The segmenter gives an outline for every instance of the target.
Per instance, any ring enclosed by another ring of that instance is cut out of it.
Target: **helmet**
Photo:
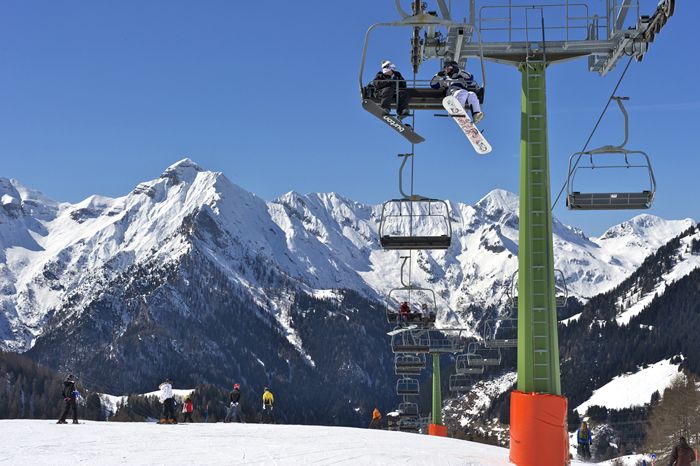
[[[234,389],[240,389],[240,384],[236,383],[233,386]]]
[[[265,386],[264,391],[269,391],[269,389],[270,388],[266,387]]]
[[[456,61],[452,60],[448,60],[444,62],[444,64],[443,68],[451,67],[458,68],[459,68],[459,64]]]

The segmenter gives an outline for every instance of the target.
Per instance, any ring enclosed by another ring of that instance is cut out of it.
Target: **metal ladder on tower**
[[[550,260],[548,243],[551,239],[551,230],[549,190],[549,175],[547,150],[546,89],[545,73],[547,64],[546,59],[543,12],[540,8],[542,42],[534,44],[542,46],[531,49],[528,32],[529,28],[526,10],[526,25],[525,29],[527,49],[525,68],[527,115],[526,122],[528,169],[529,184],[528,199],[530,209],[528,225],[528,235],[531,243],[529,248],[530,278],[532,285],[531,303],[532,317],[531,323],[532,341],[532,381],[538,391],[549,391],[551,378],[551,306],[548,287],[551,281],[549,264]]]

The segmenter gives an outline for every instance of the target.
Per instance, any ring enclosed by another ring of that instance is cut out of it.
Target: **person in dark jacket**
[[[459,63],[449,60],[444,63],[443,70],[437,73],[432,79],[430,84],[433,89],[445,89],[447,95],[451,95],[455,97],[465,109],[471,110],[473,123],[478,123],[484,117],[477,94],[481,88],[472,75],[465,70],[460,70]]]
[[[392,103],[397,101],[397,116],[400,119],[408,115],[408,108],[409,98],[406,89],[406,81],[393,63],[388,60],[384,60],[381,65],[382,69],[377,74],[372,82],[372,84],[377,91],[380,105],[388,114]]]
[[[240,414],[239,406],[240,400],[240,386],[238,383],[234,383],[233,390],[229,393],[230,403],[229,409],[225,418],[224,422],[242,422]]]
[[[60,424],[67,424],[66,419],[70,410],[72,410],[73,416],[73,424],[78,424],[77,405],[77,398],[79,397],[79,393],[76,389],[74,376],[72,374],[67,376],[66,380],[63,383],[63,388],[62,393],[65,404],[64,410],[60,418],[57,423]]]
[[[592,435],[588,426],[584,420],[581,425],[577,432],[577,440],[578,448],[577,448],[579,456],[583,459],[591,459],[590,447],[592,443]]]
[[[678,445],[674,448],[669,466],[692,466],[691,462],[697,461],[697,457],[695,453],[688,443],[684,436],[680,436]]]

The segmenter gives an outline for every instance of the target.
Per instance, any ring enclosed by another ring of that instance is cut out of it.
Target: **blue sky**
[[[335,2],[258,2],[153,0],[149,1],[3,1],[0,5],[0,176],[13,178],[56,199],[75,202],[95,193],[110,196],[124,195],[141,181],[154,178],[176,160],[188,155],[206,169],[223,171],[232,181],[268,200],[293,189],[301,193],[333,191],[362,202],[377,203],[397,195],[397,154],[411,148],[361,108],[356,84],[364,34],[370,23],[397,19],[393,1]],[[700,16],[700,3],[678,1],[676,12],[641,63],[633,63],[618,93],[630,96],[630,148],[642,149],[652,156],[658,184],[657,202],[649,212],[667,218],[700,218],[700,159],[696,139],[700,126],[700,97],[697,90],[700,52],[686,38]],[[419,114],[416,125],[427,141],[417,147],[415,185],[420,194],[472,203],[496,187],[518,192],[519,109],[519,73],[510,66],[487,63],[486,119],[481,125],[495,150],[487,157],[477,156],[451,120],[432,118],[432,111]],[[552,189],[555,194],[564,179],[569,155],[582,147],[626,62],[604,78],[587,71],[585,59],[554,65],[547,72]],[[408,76],[409,31],[400,29],[378,35],[370,47],[370,73],[382,58],[392,58]],[[561,220],[594,234],[638,212],[569,212],[560,204],[554,212]],[[592,145],[612,144],[620,139],[621,119],[612,107]],[[643,0],[643,12],[652,12],[657,1]],[[427,63],[424,72],[429,75],[435,65]],[[453,6],[467,5],[465,1],[454,0]],[[603,5],[605,1],[591,0],[590,5]]]

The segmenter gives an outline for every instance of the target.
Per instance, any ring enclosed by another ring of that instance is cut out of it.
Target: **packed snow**
[[[574,409],[581,415],[584,415],[590,406],[601,406],[616,410],[643,405],[650,402],[652,394],[657,391],[663,396],[665,389],[671,385],[675,377],[682,377],[682,373],[678,372],[678,364],[673,364],[668,360],[664,360],[641,369],[637,372],[616,377],[610,382],[596,390],[588,400]]]
[[[194,424],[160,425],[152,423],[85,422],[81,425],[57,425],[51,420],[0,420],[0,429],[3,433],[3,447],[0,451],[0,463],[9,464],[54,465],[94,464],[109,465],[162,465],[196,464],[219,465],[243,464],[282,465],[338,464],[353,465],[439,465],[472,466],[509,466],[508,449],[454,439],[397,432],[339,427],[286,425],[240,424]],[[577,466],[584,463],[572,462]]]

